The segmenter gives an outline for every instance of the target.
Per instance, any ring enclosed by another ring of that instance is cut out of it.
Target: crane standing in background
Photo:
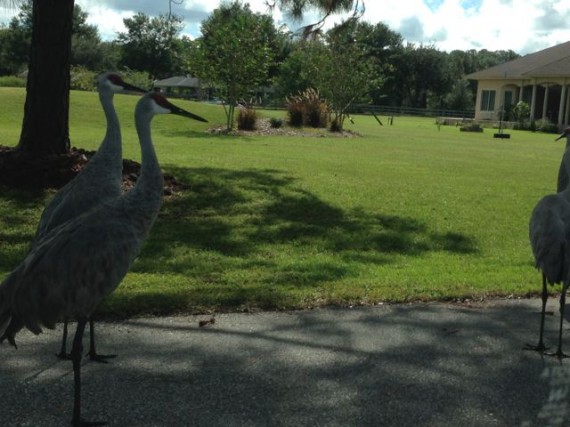
[[[567,141],[566,142],[564,154],[559,169],[557,181],[557,192],[561,192],[567,188],[570,183],[570,177],[564,165],[567,150],[570,148],[570,127],[565,129],[561,135],[555,140],[557,141],[565,137]]]
[[[86,323],[99,302],[114,291],[127,273],[157,217],[162,202],[163,188],[163,178],[151,137],[151,121],[155,114],[171,113],[203,121],[207,120],[172,105],[159,93],[148,93],[140,99],[135,110],[135,122],[141,148],[142,165],[140,177],[131,191],[117,198],[107,201],[53,229],[33,247],[22,263],[12,271],[0,286],[0,342],[6,339],[15,347],[15,334],[25,327],[35,334],[42,333],[42,327],[54,328],[58,319],[73,317],[78,319],[71,355],[74,373],[74,402],[72,422],[74,426],[99,425],[98,423],[88,423],[81,418],[81,362],[83,349],[82,340]]]
[[[569,275],[570,270],[570,188],[567,184],[563,190],[545,197],[540,200],[532,212],[529,229],[529,235],[536,266],[542,273],[542,307],[539,338],[537,346],[527,345],[527,349],[544,352],[546,348],[543,341],[545,310],[548,297],[547,285],[562,283],[562,292],[560,298],[560,316],[559,339],[557,352],[552,354],[560,358],[568,357],[562,352],[562,331],[566,294],[570,281]],[[558,187],[564,184],[561,177],[566,177],[566,183],[570,174],[570,149],[567,142],[559,173]],[[570,134],[570,128],[564,131],[557,140]]]

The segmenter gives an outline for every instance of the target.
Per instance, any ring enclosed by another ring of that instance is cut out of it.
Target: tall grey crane
[[[560,320],[558,349],[554,355],[560,358],[566,357],[562,350],[562,331],[566,294],[570,281],[569,275],[570,270],[570,188],[568,185],[564,190],[555,194],[548,195],[541,199],[535,207],[532,213],[529,228],[529,236],[536,266],[542,273],[542,307],[539,338],[537,346],[526,345],[528,349],[544,352],[546,348],[543,341],[545,310],[548,297],[547,285],[562,283],[562,290],[560,298]],[[566,148],[562,162],[566,174],[570,176],[570,148]],[[566,131],[558,139],[567,135]]]
[[[127,273],[156,219],[162,202],[163,188],[163,178],[151,138],[151,121],[155,114],[171,113],[203,121],[207,120],[172,105],[159,93],[149,93],[141,98],[135,109],[135,123],[140,142],[142,162],[140,177],[131,191],[112,200],[108,200],[53,229],[33,247],[22,263],[0,284],[0,342],[6,339],[15,346],[15,334],[25,327],[35,334],[42,333],[42,327],[53,328],[59,319],[73,317],[78,319],[71,355],[74,373],[74,401],[72,422],[74,426],[95,425],[81,419],[81,377],[82,339],[86,324],[97,304],[114,291]]]
[[[567,141],[566,142],[565,151],[559,169],[557,183],[557,192],[560,192],[567,188],[570,183],[570,177],[564,166],[565,161],[564,157],[566,156],[566,152],[570,146],[570,126],[563,131],[563,133],[555,140],[563,139],[561,138],[566,137]]]
[[[33,247],[53,229],[87,211],[107,200],[111,200],[121,195],[122,171],[122,140],[119,120],[113,104],[114,94],[126,91],[146,93],[147,91],[127,83],[117,74],[113,72],[106,72],[97,76],[96,80],[100,102],[103,109],[106,121],[106,132],[103,140],[96,153],[76,177],[58,191],[44,210],[42,214],[31,246]],[[96,352],[93,320],[90,318],[90,341],[89,358],[102,362],[115,355],[98,355]],[[61,349],[58,358],[69,358],[66,349],[68,323],[65,318]]]

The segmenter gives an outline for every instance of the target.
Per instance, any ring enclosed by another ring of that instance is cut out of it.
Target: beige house
[[[525,56],[509,62],[467,75],[466,79],[477,80],[478,84],[475,114],[475,120],[499,120],[503,110],[507,112],[521,100],[529,104],[532,119],[547,119],[551,122],[562,127],[569,124],[570,102],[570,41]]]

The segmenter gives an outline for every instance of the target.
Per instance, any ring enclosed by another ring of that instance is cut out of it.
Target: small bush
[[[82,66],[73,66],[70,71],[70,89],[75,90],[90,91],[94,91],[98,88],[96,88],[95,80],[97,73],[86,68]]]
[[[1,76],[0,79],[0,87],[25,87],[26,83],[25,79],[17,76]]]
[[[471,123],[463,125],[460,127],[460,131],[469,132],[483,132],[483,128],[477,123]]]
[[[559,131],[558,125],[555,124],[551,122],[547,119],[540,119],[536,121],[536,130],[547,133],[558,133]]]
[[[237,128],[240,130],[250,131],[255,130],[256,127],[257,115],[256,111],[252,108],[240,107],[238,112],[237,119]]]
[[[289,125],[295,127],[303,127],[303,112],[304,108],[301,102],[294,101],[287,104],[287,111],[289,119]]]
[[[534,119],[530,121],[529,130],[532,132],[536,132],[537,128],[535,120]]]
[[[276,128],[274,129],[281,128],[283,124],[283,120],[279,118],[272,117],[271,119],[270,117],[270,124],[271,128]]]
[[[341,126],[340,126],[338,118],[336,118],[332,120],[330,127],[330,131],[333,132],[341,132],[342,130]]]
[[[290,125],[297,127],[304,125],[316,128],[326,128],[328,123],[328,115],[329,109],[326,101],[320,98],[318,91],[310,88],[293,96],[286,98]]]

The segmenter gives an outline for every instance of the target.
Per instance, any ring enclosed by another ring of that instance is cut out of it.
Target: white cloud
[[[455,49],[465,50],[470,49],[506,50],[510,49],[520,53],[527,53],[570,40],[570,30],[558,25],[558,28],[542,30],[537,25],[549,20],[544,18],[545,11],[556,11],[567,19],[570,8],[570,0],[561,0],[554,2],[547,0],[452,0],[432,1],[412,0],[408,1],[396,0],[370,1],[366,2],[367,8],[365,19],[373,23],[382,21],[394,30],[400,32],[409,42],[426,44],[433,43],[440,49],[449,51]],[[421,30],[402,32],[402,24],[416,21],[421,25]],[[414,34],[421,35],[421,39],[413,38]]]
[[[366,10],[363,19],[371,23],[383,22],[410,42],[417,44],[433,44],[439,49],[449,51],[455,49],[465,50],[472,49],[505,50],[510,49],[522,54],[528,53],[570,40],[570,0],[365,0]],[[89,14],[89,23],[97,26],[104,40],[115,39],[117,32],[125,31],[123,19],[140,11],[152,15],[168,12],[168,1],[144,0],[134,2],[127,0],[76,0],[78,4]],[[184,33],[193,37],[199,36],[200,23],[220,4],[220,0],[203,1],[199,0],[185,0],[183,4],[172,4],[172,12],[182,16],[186,25]],[[263,13],[268,12],[265,0],[248,0],[253,11]],[[0,22],[7,23],[17,11],[0,8]],[[286,18],[277,9],[273,15],[277,24],[281,24]],[[342,17],[334,16],[327,24],[327,28],[340,21]],[[309,13],[304,23],[314,22],[318,15]]]
[[[123,19],[132,16],[133,12],[113,10],[105,6],[93,5],[84,5],[85,2],[78,1],[77,3],[88,12],[88,17],[87,22],[88,24],[97,26],[99,33],[103,40],[112,40],[116,38],[118,32],[125,32],[126,29],[123,23]]]

